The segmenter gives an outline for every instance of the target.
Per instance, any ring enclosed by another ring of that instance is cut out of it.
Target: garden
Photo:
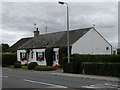
[[[74,54],[70,55],[70,63],[68,63],[67,52],[67,46],[61,45],[59,48],[59,65],[61,66],[53,66],[53,57],[50,56],[53,56],[53,48],[50,47],[45,49],[45,55],[47,66],[41,66],[36,63],[37,62],[32,62],[28,64],[22,65],[21,66],[21,62],[18,62],[17,59],[17,54],[15,53],[3,53],[2,56],[2,65],[3,67],[16,68],[26,69],[30,70],[43,71],[50,71],[57,70],[62,68],[64,73],[70,73],[81,74],[96,75],[107,76],[120,77],[120,54],[116,55],[88,55]],[[71,48],[73,47],[70,47],[70,54],[71,52]],[[21,59],[24,60],[24,59],[25,58]]]
[[[17,61],[17,54],[15,53],[1,53],[2,59],[2,67],[15,68],[23,69],[28,70],[44,71],[51,71],[61,69],[60,66],[57,65],[53,66],[52,67],[53,63],[51,59],[53,58],[50,59],[49,57],[47,61],[47,66],[41,66],[36,63],[38,62],[30,62],[32,63],[22,65],[21,62],[22,61]],[[24,60],[24,58],[20,59],[23,60]],[[47,52],[50,53],[51,55],[51,52]]]

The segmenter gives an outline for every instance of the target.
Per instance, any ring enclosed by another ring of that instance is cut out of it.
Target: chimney
[[[34,30],[34,37],[37,36],[39,36],[39,32],[37,27],[35,32]]]

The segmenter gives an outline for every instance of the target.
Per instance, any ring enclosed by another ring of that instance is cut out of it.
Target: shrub
[[[20,61],[15,62],[21,64],[21,61]]]
[[[28,64],[28,69],[33,69],[37,66],[38,66],[37,62],[32,62]]]
[[[59,62],[60,66],[62,66],[62,62],[63,58],[68,56],[68,47],[63,45],[62,44],[59,48]],[[71,55],[71,49],[72,47],[70,45],[70,51],[69,49],[70,53]]]
[[[2,64],[3,66],[12,65],[16,62],[17,62],[17,54],[15,53],[2,53]]]
[[[21,68],[21,64],[19,63],[14,63],[14,68]]]
[[[45,55],[47,66],[53,66],[53,48],[52,47],[48,47],[47,49],[46,47],[45,54]]]
[[[56,68],[48,66],[36,66],[35,69],[37,71],[51,71],[56,70]]]
[[[85,74],[98,75],[111,76],[113,76],[120,77],[120,70],[119,72],[120,68],[120,63],[103,63],[89,62],[83,62],[82,65],[82,71],[83,69]]]

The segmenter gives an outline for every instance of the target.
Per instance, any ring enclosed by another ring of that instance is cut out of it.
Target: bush
[[[17,62],[17,54],[15,53],[2,53],[2,64],[3,66],[12,65],[16,62]]]
[[[49,47],[50,48],[46,48],[45,53],[45,55],[47,66],[53,66],[53,48]]]
[[[32,62],[28,64],[28,69],[33,69],[37,66],[38,66],[37,62]]]
[[[66,73],[81,73],[81,60],[80,62],[77,58],[79,57],[70,57],[70,63],[68,63],[68,58],[66,57],[64,58],[63,59],[63,66],[62,64],[63,68],[63,71]]]
[[[36,66],[35,69],[37,71],[51,71],[56,70],[56,68],[48,66]]]
[[[59,48],[59,62],[60,66],[62,66],[62,62],[63,58],[68,56],[68,47],[63,45],[62,44]],[[70,51],[69,49],[70,53],[71,55],[71,49],[72,47],[70,45]]]
[[[82,70],[83,70],[85,74],[98,75],[109,76],[113,76],[120,77],[120,70],[119,72],[120,68],[120,63],[103,63],[89,62],[91,63],[87,62],[83,62],[85,63],[82,63]]]
[[[20,61],[15,62],[21,64],[21,61]]]
[[[21,68],[21,64],[19,63],[15,63],[14,66],[14,68]]]

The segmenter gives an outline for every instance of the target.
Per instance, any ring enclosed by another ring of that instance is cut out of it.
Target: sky
[[[0,16],[2,26],[0,25],[0,35],[1,35],[0,39],[0,43],[7,43],[11,46],[12,45],[16,42],[22,38],[31,37],[35,36],[34,35],[33,32],[35,29],[34,23],[35,25],[36,23],[36,27],[38,27],[40,31],[40,34],[45,34],[46,32],[46,28],[45,28],[47,25],[47,33],[51,33],[55,32],[64,31],[66,30],[66,5],[59,5],[57,1],[55,2],[2,2],[0,6],[0,12],[2,16]],[[93,27],[93,24],[95,24],[95,29],[109,42],[114,46],[112,47],[117,47],[118,45],[118,3],[116,2],[67,2],[69,6],[69,16],[70,30],[73,30],[83,28]]]

